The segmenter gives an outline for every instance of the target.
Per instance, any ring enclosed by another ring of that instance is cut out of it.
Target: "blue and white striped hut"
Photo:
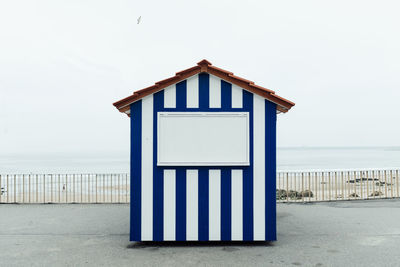
[[[173,77],[157,82],[153,86],[137,91],[132,95],[113,104],[118,110],[129,115],[131,122],[131,194],[130,241],[228,241],[232,240],[249,241],[276,240],[276,113],[287,112],[294,104],[269,90],[237,76],[230,72],[213,66],[208,60],[203,60],[195,66],[179,72]]]

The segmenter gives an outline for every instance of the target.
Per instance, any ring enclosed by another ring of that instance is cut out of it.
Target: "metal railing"
[[[129,174],[121,173],[119,174],[13,174],[0,175],[0,203],[130,203],[130,181]],[[276,183],[276,198],[278,202],[301,202],[347,200],[386,198],[396,198],[400,196],[399,170],[369,170],[347,171],[320,171],[298,172],[278,172]]]
[[[129,177],[128,174],[19,174],[10,174],[6,175],[0,175],[0,203],[128,203],[130,199]]]
[[[322,201],[345,200],[388,198],[398,198],[400,194],[399,187],[399,170],[359,170],[357,171],[325,171],[303,172],[278,172],[276,184],[277,188],[276,193],[276,198],[278,202],[301,202]]]

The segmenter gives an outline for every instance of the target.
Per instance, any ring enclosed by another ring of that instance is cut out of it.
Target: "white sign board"
[[[249,112],[158,112],[157,143],[157,166],[249,166]]]

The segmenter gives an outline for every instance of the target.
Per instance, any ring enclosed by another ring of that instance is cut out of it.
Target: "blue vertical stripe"
[[[198,199],[199,197],[198,206],[198,235],[199,241],[209,241],[209,168],[205,167],[200,167],[198,175]]]
[[[222,80],[221,81],[221,108],[224,109],[231,109],[232,105],[232,84],[226,82]]]
[[[223,167],[222,169],[221,167],[221,240],[224,241],[230,241],[231,239],[231,183],[231,168],[227,167]]]
[[[207,73],[200,73],[199,76],[199,108],[202,109],[209,109],[209,74]]]
[[[130,203],[130,241],[141,241],[141,154],[142,132],[142,101],[140,100],[130,105],[131,133],[131,148],[130,155],[131,159],[130,172],[131,186]]]
[[[178,167],[176,170],[176,241],[186,241],[186,169],[182,167]],[[183,81],[176,84],[176,108],[186,108],[187,91],[186,90],[186,80]]]
[[[186,80],[185,80],[176,84],[176,108],[186,108],[187,91],[186,88],[187,88],[187,84]]]
[[[254,237],[253,212],[253,154],[253,107],[253,94],[244,90],[243,91],[243,107],[249,111],[250,121],[249,125],[250,129],[250,166],[244,168],[243,171],[243,241],[253,241]]]
[[[153,95],[153,130],[153,149],[153,241],[163,241],[163,189],[164,188],[163,181],[163,169],[157,166],[157,111],[163,107],[164,103],[164,90],[158,92]]]
[[[221,240],[226,241],[230,241],[231,239],[232,212],[231,207],[231,194],[232,190],[231,179],[231,167],[222,167],[221,170]],[[229,111],[232,106],[232,85],[222,80],[221,81],[221,111]]]
[[[176,240],[179,241],[186,241],[186,169],[182,167],[178,167],[176,170]]]
[[[276,236],[276,104],[269,101],[265,100],[265,167],[266,168],[265,172],[266,176],[265,187],[265,217],[265,226],[266,240],[273,241],[277,239]]]

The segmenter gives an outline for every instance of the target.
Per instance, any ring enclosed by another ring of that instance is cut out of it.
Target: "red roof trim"
[[[199,69],[199,66],[194,66],[194,67],[180,71],[181,72],[176,72],[176,75],[183,75],[192,71],[195,71]]]
[[[211,62],[207,61],[209,60],[204,59],[202,60],[196,64],[200,66],[207,65],[212,65]]]
[[[129,109],[129,105],[148,95],[155,93],[171,85],[179,82],[201,72],[206,72],[239,86],[251,92],[259,95],[277,104],[277,110],[281,112],[286,112],[296,104],[275,94],[275,92],[269,89],[257,85],[253,82],[249,80],[236,76],[232,72],[213,66],[209,61],[205,60],[198,62],[196,66],[177,72],[175,76],[156,82],[155,85],[136,91],[131,95],[112,104],[121,112],[125,112]]]

